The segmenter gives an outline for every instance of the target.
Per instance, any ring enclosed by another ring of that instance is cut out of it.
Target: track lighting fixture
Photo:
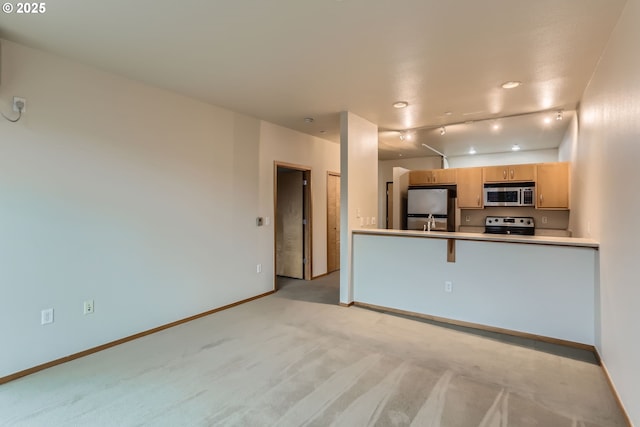
[[[558,121],[564,120],[563,119],[563,112],[564,111],[560,110],[557,112],[556,119]]]
[[[442,128],[441,126],[439,133],[440,131],[440,135],[444,135],[446,134],[446,130],[444,126]]]

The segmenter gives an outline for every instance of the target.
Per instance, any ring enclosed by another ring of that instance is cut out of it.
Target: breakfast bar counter
[[[352,230],[352,301],[357,305],[393,310],[439,320],[549,340],[579,346],[594,346],[595,335],[599,258],[598,243],[594,240],[563,237],[500,235],[476,233],[367,229]]]
[[[583,238],[544,236],[537,235],[533,236],[493,234],[462,232],[429,231],[407,230],[379,229],[358,229],[353,231],[354,234],[369,234],[387,236],[418,237],[427,238],[465,240],[478,241],[533,244],[581,247],[588,247],[597,249],[600,245],[596,240]]]

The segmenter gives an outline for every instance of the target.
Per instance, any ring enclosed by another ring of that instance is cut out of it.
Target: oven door
[[[521,206],[521,189],[517,187],[484,187],[484,206]]]

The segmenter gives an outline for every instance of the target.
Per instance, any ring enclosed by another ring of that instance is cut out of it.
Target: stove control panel
[[[522,228],[535,228],[534,217],[514,217],[492,216],[487,216],[485,220],[485,226],[515,227]]]

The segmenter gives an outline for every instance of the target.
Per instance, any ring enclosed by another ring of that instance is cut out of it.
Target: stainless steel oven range
[[[533,217],[516,217],[494,216],[487,216],[485,219],[485,233],[494,234],[535,235],[535,225]]]

